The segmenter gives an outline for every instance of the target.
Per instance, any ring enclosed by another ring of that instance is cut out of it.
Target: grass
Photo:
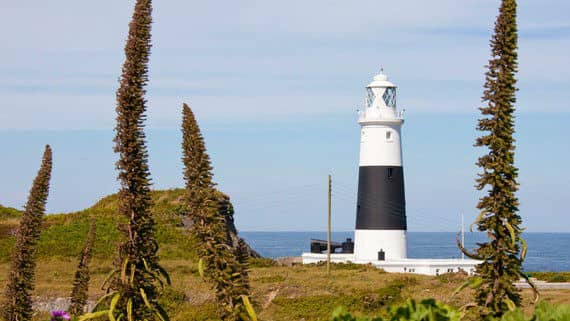
[[[260,320],[290,321],[299,320],[311,321],[328,320],[333,310],[341,305],[358,315],[382,314],[387,305],[401,302],[408,298],[434,298],[457,307],[465,305],[471,299],[470,294],[467,290],[452,298],[451,293],[465,281],[465,276],[457,274],[447,274],[434,277],[406,274],[387,273],[368,265],[344,264],[332,264],[331,276],[326,275],[324,265],[305,265],[281,266],[271,259],[252,259],[250,276],[253,302]],[[94,249],[95,255],[91,265],[92,277],[89,295],[93,301],[102,295],[101,284],[110,271],[117,244],[122,239],[116,225],[124,221],[117,213],[117,195],[111,195],[99,201],[92,207],[82,211],[67,214],[47,215],[39,245],[35,296],[41,301],[50,302],[57,298],[69,296],[79,253],[92,217],[97,220],[97,238]],[[173,282],[172,287],[167,290],[162,300],[173,321],[192,320],[216,320],[216,308],[213,293],[198,275],[197,261],[193,252],[194,246],[186,233],[179,213],[182,190],[153,191],[153,211],[157,225],[157,238],[160,244],[161,263],[168,271]],[[21,211],[0,206],[0,292],[4,289],[9,268],[9,260],[14,240],[13,233],[17,227]],[[553,303],[570,302],[570,290],[549,290],[542,292],[542,300]],[[531,273],[535,278],[551,280],[568,279],[570,273]],[[532,296],[529,290],[523,290],[525,308],[528,312]],[[49,320],[47,313],[37,313],[35,320]]]
[[[5,207],[1,205],[0,206],[0,220],[15,219],[17,219],[21,217],[22,213],[22,211],[9,207]]]
[[[570,272],[530,272],[529,274],[530,276],[543,281],[555,283],[553,282],[570,282]]]
[[[401,302],[408,298],[422,299],[432,297],[458,307],[468,303],[471,295],[468,291],[460,293],[457,297],[451,298],[450,293],[465,281],[465,276],[454,274],[444,278],[405,274],[386,273],[367,266],[349,270],[344,266],[333,264],[330,278],[325,274],[325,267],[313,265],[277,266],[252,268],[250,275],[254,305],[261,320],[289,321],[296,320],[314,321],[321,320],[329,320],[331,313],[336,307],[341,305],[358,315],[382,315],[387,305]],[[168,289],[162,300],[169,313],[172,321],[199,320],[216,320],[216,309],[213,293],[198,275],[196,260],[168,259],[161,262],[169,272],[173,282],[172,287]],[[69,296],[76,260],[64,258],[39,259],[35,295],[40,301],[52,301],[57,298]],[[103,294],[100,286],[110,270],[111,261],[107,260],[95,259],[92,264],[92,279],[89,294],[92,301]],[[551,290],[542,292],[542,300],[553,303],[569,302],[570,298],[570,290]],[[0,289],[4,288],[9,265],[3,262],[0,266]],[[532,296],[529,290],[523,290],[525,308],[528,312]],[[38,314],[37,320],[44,320],[47,314]]]
[[[97,222],[97,238],[94,245],[94,257],[100,259],[112,259],[116,252],[116,247],[122,236],[117,229],[117,223],[125,223],[125,219],[117,214],[117,195],[112,195],[102,199],[93,206],[82,211],[65,214],[50,214],[45,217],[44,226],[38,246],[37,258],[50,258],[73,259],[79,254],[89,227],[91,218],[95,218]],[[157,224],[156,236],[161,246],[160,253],[162,258],[190,259],[194,258],[192,242],[186,233],[182,223],[182,218],[179,214],[180,210],[180,201],[183,191],[179,189],[173,190],[151,192],[154,203],[152,210]],[[8,262],[15,241],[14,234],[17,228],[21,212],[10,208],[0,207],[0,262]]]

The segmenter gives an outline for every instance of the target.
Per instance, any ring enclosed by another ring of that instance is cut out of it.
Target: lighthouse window
[[[371,107],[374,102],[375,98],[375,94],[372,88],[367,88],[367,96],[366,101],[367,107]]]
[[[386,105],[386,106],[394,108],[396,107],[396,88],[394,87],[389,87],[388,89],[387,87],[382,97]]]
[[[387,179],[390,180],[393,178],[393,168],[388,168],[387,171]]]
[[[389,131],[386,131],[386,140],[391,140],[391,131],[387,130]]]

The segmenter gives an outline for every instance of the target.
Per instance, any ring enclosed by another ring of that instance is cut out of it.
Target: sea
[[[523,237],[528,245],[527,257],[523,264],[524,270],[528,272],[545,271],[570,271],[570,233],[524,233]],[[311,239],[317,239],[326,240],[326,232],[242,232],[238,233],[262,256],[273,258],[299,256],[304,252],[309,252]],[[461,253],[456,246],[456,233],[449,232],[408,232],[408,258],[461,258]],[[481,233],[471,232],[465,234],[465,245],[469,250],[477,247],[476,243],[484,241],[487,237]],[[332,241],[342,242],[354,236],[354,232],[332,232]]]

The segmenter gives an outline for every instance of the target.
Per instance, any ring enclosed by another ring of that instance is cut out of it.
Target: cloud
[[[401,102],[410,102],[409,107],[420,106],[422,112],[470,113],[479,101],[485,65],[489,55],[488,43],[497,9],[496,1],[365,1],[294,1],[284,2],[266,1],[214,2],[194,2],[172,1],[155,3],[149,96],[149,119],[151,126],[174,127],[178,124],[180,101],[191,101],[208,121],[232,119],[236,121],[270,120],[274,117],[295,117],[305,114],[339,112],[350,113],[361,104],[364,86],[382,64],[400,88]],[[47,3],[25,0],[0,4],[0,29],[14,31],[3,33],[0,38],[5,48],[0,54],[0,92],[4,96],[0,106],[0,127],[6,129],[112,128],[115,91],[123,58],[123,49],[132,3],[105,0],[88,3],[66,0],[58,0]],[[519,94],[522,111],[565,111],[570,97],[565,89],[569,86],[570,67],[566,64],[570,29],[564,14],[570,7],[567,2],[552,0],[539,2],[524,2],[519,5],[521,90]]]

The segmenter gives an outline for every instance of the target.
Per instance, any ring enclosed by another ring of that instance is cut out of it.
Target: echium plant
[[[144,130],[144,123],[146,110],[145,87],[148,81],[148,66],[151,44],[151,31],[152,11],[151,0],[137,0],[129,29],[128,39],[125,48],[125,58],[117,96],[117,119],[115,143],[115,152],[120,155],[115,167],[119,170],[118,178],[121,186],[119,193],[119,212],[128,220],[128,224],[119,226],[126,239],[119,245],[114,272],[104,284],[108,294],[99,300],[94,312],[83,317],[84,319],[105,316],[113,321],[119,319],[132,321],[147,320],[167,320],[168,316],[158,302],[163,283],[170,283],[166,273],[158,263],[158,244],[155,237],[155,224],[151,213],[150,176]]]
[[[83,313],[87,302],[90,277],[89,264],[92,257],[92,252],[96,234],[96,221],[93,219],[90,224],[86,240],[80,255],[79,262],[75,275],[71,295],[71,303],[68,310],[71,315],[78,316]]]
[[[193,112],[188,105],[184,102],[182,113],[183,113],[182,126],[182,159],[184,166],[184,176],[186,192],[184,197],[185,209],[185,214],[191,219],[198,215],[199,210],[204,207],[211,191],[214,187],[212,168],[209,156],[206,151],[205,142]]]
[[[522,265],[526,252],[526,244],[522,236],[522,220],[518,213],[518,200],[514,193],[518,190],[518,170],[514,164],[515,157],[514,122],[516,83],[515,75],[518,69],[517,56],[517,30],[516,13],[517,5],[515,0],[502,0],[491,43],[491,58],[488,65],[483,101],[487,106],[479,108],[483,116],[478,122],[477,129],[485,134],[476,140],[475,146],[487,148],[488,153],[479,158],[477,164],[482,170],[477,180],[477,189],[486,192],[477,205],[480,212],[475,223],[478,230],[487,233],[489,240],[480,244],[475,253],[471,253],[460,245],[463,252],[472,258],[483,261],[476,268],[476,276],[471,282],[476,291],[475,299],[478,305],[481,319],[492,317],[499,317],[506,311],[513,309],[521,304],[521,297],[514,283],[520,278],[527,278],[522,271]]]
[[[34,289],[35,273],[36,264],[35,260],[36,246],[40,236],[47,198],[49,193],[49,184],[51,176],[52,164],[52,152],[49,145],[45,147],[41,166],[31,188],[27,202],[20,223],[16,236],[16,241],[12,255],[11,268],[8,278],[4,301],[1,306],[1,315],[4,321],[28,321],[32,319],[33,314],[31,293]]]
[[[197,247],[197,253],[200,258],[199,269],[201,276],[211,283],[215,293],[220,318],[225,321],[234,321],[255,319],[255,315],[248,298],[249,294],[249,286],[247,254],[243,246],[233,247],[226,227],[225,216],[221,214],[226,206],[226,200],[220,192],[212,190],[212,196],[206,203],[206,205],[194,219],[194,223],[192,227],[192,236],[203,246]]]
[[[184,205],[184,212],[192,221],[191,234],[197,244],[196,251],[198,255],[201,274],[213,287],[218,305],[220,318],[225,321],[256,319],[255,314],[249,301],[248,255],[245,243],[233,245],[227,218],[233,216],[233,208],[228,196],[218,191],[214,187],[212,169],[209,156],[206,151],[205,143],[192,110],[184,103],[183,108],[182,135],[182,149],[186,190]]]

